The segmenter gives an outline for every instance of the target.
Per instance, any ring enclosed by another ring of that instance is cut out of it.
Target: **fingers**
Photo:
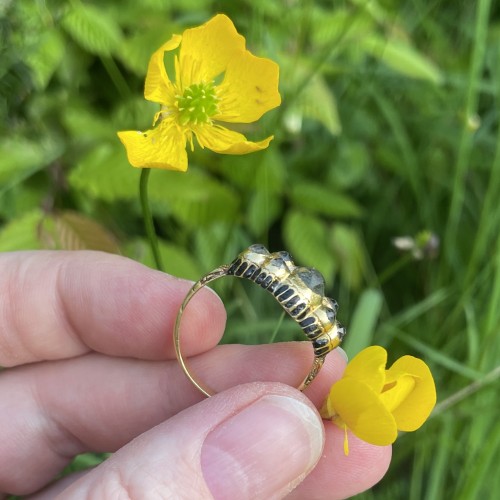
[[[103,465],[95,469],[63,492],[63,498],[107,498],[112,490],[114,497],[132,498],[139,495],[143,498],[216,498],[261,499],[280,498],[290,491],[319,460],[323,447],[323,427],[318,413],[307,399],[295,389],[279,384],[254,384],[234,388],[199,403],[142,435],[119,451]]]
[[[355,437],[352,433],[348,432],[349,456],[345,455],[343,451],[344,431],[331,422],[323,421],[325,429],[325,445],[322,457],[315,468],[297,488],[288,496],[286,500],[331,500],[349,498],[370,488],[380,481],[387,471],[390,463],[392,452],[392,446],[381,447],[368,444]]]
[[[75,481],[62,492],[61,498],[108,498],[111,491],[116,498],[211,498],[220,499],[233,498],[254,500],[276,498],[319,500],[334,500],[353,496],[376,483],[386,471],[390,458],[390,447],[373,447],[350,436],[350,456],[343,455],[343,432],[328,422],[322,422],[308,400],[297,391],[288,386],[272,383],[252,383],[231,389],[199,403],[142,435],[126,446],[105,463]],[[57,483],[47,489],[40,498],[53,498],[64,486]]]
[[[171,335],[178,309],[191,284],[148,268],[126,258],[98,252],[21,252],[0,254],[0,366],[11,366],[43,360],[61,359],[80,355],[92,350],[111,355],[151,359],[165,359],[174,357]],[[183,317],[184,338],[183,349],[186,356],[202,352],[217,344],[222,334],[225,322],[224,306],[213,292],[203,289],[196,295]]]
[[[121,358],[113,358],[93,353],[74,359],[28,365],[4,371],[0,375],[0,398],[5,408],[0,414],[0,491],[24,494],[37,490],[48,482],[77,454],[86,451],[115,451],[137,436],[204,398],[185,376],[176,362],[152,362]],[[191,360],[193,371],[207,377],[207,382],[221,390],[244,382],[266,380],[298,385],[310,367],[311,346],[307,343],[285,343],[265,346],[221,346]],[[317,406],[321,404],[332,380],[340,377],[345,365],[343,358],[335,352],[329,355],[322,371],[307,391],[307,395]]]

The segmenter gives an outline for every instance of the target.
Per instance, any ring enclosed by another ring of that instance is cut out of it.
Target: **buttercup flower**
[[[342,378],[333,384],[320,413],[323,418],[330,419],[345,431],[344,452],[348,455],[347,429],[351,430],[357,437],[369,443],[382,446],[392,444],[396,439],[398,430],[409,432],[418,429],[427,419],[436,403],[436,392],[433,377],[427,365],[420,359],[410,356],[404,356],[399,359],[387,370],[385,369],[387,361],[387,351],[379,346],[372,346],[363,350],[350,361]]]
[[[244,135],[224,127],[220,123],[250,123],[259,119],[263,114],[279,105],[281,101],[278,89],[279,68],[273,61],[252,55],[245,47],[245,39],[239,35],[230,19],[224,15],[217,15],[204,25],[184,31],[183,35],[175,35],[155,52],[150,59],[145,85],[145,99],[161,104],[161,109],[154,117],[152,129],[145,132],[133,131],[122,131],[117,134],[126,148],[129,161],[134,167],[157,168],[186,171],[188,164],[186,146],[188,141],[193,150],[193,135],[201,147],[220,153],[231,154],[245,154],[267,148],[273,136],[258,142],[248,141]],[[164,62],[165,52],[178,51],[175,57],[175,81],[170,81]]]

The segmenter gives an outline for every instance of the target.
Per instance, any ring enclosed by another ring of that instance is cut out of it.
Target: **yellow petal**
[[[343,377],[349,377],[365,383],[369,387],[376,393],[381,392],[385,382],[385,368],[387,361],[387,353],[385,349],[379,346],[370,346],[359,353],[349,362],[344,373]]]
[[[383,402],[389,411],[393,413],[395,409],[399,407],[408,397],[414,389],[416,382],[414,377],[407,374],[398,377],[394,383],[387,384],[384,388],[380,397]],[[385,387],[389,387],[387,391]]]
[[[209,82],[225,70],[229,61],[239,53],[245,51],[245,38],[238,34],[231,20],[223,14],[218,14],[202,26],[185,30],[180,51],[180,65],[181,69],[180,82],[183,88],[202,81]]]
[[[271,60],[254,56],[248,50],[237,57],[229,61],[223,82],[217,88],[217,93],[221,100],[219,104],[219,114],[213,118],[220,121],[231,122],[248,123],[256,121],[266,112],[280,105],[281,99],[278,89],[279,71],[278,65]]]
[[[173,85],[168,76],[165,68],[164,57],[164,52],[175,50],[179,45],[182,39],[181,35],[173,35],[171,39],[154,52],[150,59],[146,78],[144,94],[146,99],[157,103],[168,104],[172,102],[174,98],[174,90]]]
[[[186,171],[188,166],[186,149],[186,137],[177,127],[173,122],[164,119],[158,126],[153,129],[146,132],[134,131],[126,131],[118,132],[118,136],[126,149],[129,162],[135,167],[142,168],[156,168],[181,171]]]
[[[419,428],[423,424],[430,414],[436,403],[436,390],[434,381],[430,370],[426,364],[421,360],[412,356],[403,356],[395,362],[387,372],[387,380],[398,380],[411,376],[414,381],[414,387],[404,400],[397,407],[393,412],[399,430],[406,431],[413,431]]]
[[[336,416],[335,411],[333,400],[331,396],[330,395],[333,388],[333,385],[330,390],[329,394],[325,400],[319,412],[321,417],[324,419],[332,419]]]
[[[248,141],[244,135],[217,125],[211,125],[207,124],[192,128],[199,143],[202,148],[207,148],[218,153],[241,155],[265,149],[273,138],[273,135],[259,142],[254,142]]]
[[[381,446],[393,443],[397,437],[397,429],[395,420],[374,391],[364,383],[350,378],[344,378],[335,383],[332,387],[328,397],[335,412],[354,434],[361,439],[369,443]]]

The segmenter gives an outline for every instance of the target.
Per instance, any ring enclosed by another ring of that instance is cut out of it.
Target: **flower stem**
[[[158,241],[154,226],[148,198],[148,181],[150,172],[150,168],[144,168],[141,170],[140,183],[140,198],[142,210],[145,229],[150,245],[152,254],[155,262],[156,268],[161,271],[164,271],[164,269],[159,250]]]

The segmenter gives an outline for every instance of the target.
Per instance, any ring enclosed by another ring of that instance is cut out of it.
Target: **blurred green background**
[[[142,98],[143,85],[149,56],[173,34],[203,23],[219,11],[228,14],[254,54],[271,58],[280,64],[283,106],[242,130],[253,139],[276,135],[267,151],[241,157],[220,155],[196,148],[186,174],[158,170],[151,173],[150,196],[163,257],[169,273],[193,279],[232,259],[250,243],[262,242],[273,251],[288,249],[297,263],[318,268],[326,278],[329,294],[340,302],[339,319],[349,327],[345,347],[351,356],[370,343],[388,347],[391,362],[404,353],[424,358],[436,377],[439,405],[431,420],[417,433],[399,437],[390,470],[384,480],[360,499],[457,499],[500,498],[499,350],[500,284],[500,141],[499,132],[500,64],[500,6],[488,0],[467,1],[425,0],[268,1],[155,0],[125,1],[0,0],[0,251],[47,248],[68,249],[91,248],[120,253],[152,266],[152,260],[144,234],[138,198],[139,171],[129,166],[116,130],[149,128],[156,107]],[[226,341],[267,342],[279,318],[279,307],[263,293],[236,280],[225,280],[220,291],[230,314]],[[284,321],[277,339],[301,338],[293,324]],[[93,462],[86,456],[75,467]]]

